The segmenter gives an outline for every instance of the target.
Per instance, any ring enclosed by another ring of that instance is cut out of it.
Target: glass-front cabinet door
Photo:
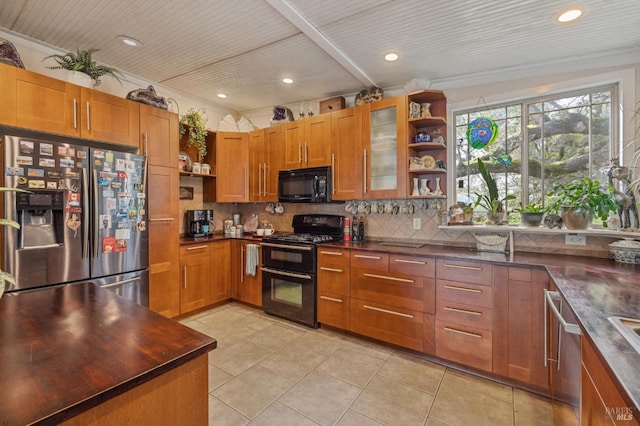
[[[398,96],[364,105],[363,123],[364,149],[365,181],[363,198],[375,199],[405,197],[406,191],[407,154],[404,148],[407,130],[406,96]]]

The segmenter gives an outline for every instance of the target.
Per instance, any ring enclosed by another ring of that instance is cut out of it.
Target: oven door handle
[[[261,245],[264,246],[277,248],[286,249],[290,249],[302,251],[311,251],[314,249],[310,246],[301,246],[293,245],[279,244],[264,242],[262,242]]]
[[[297,278],[308,279],[313,278],[309,275],[303,274],[299,274],[288,272],[262,267],[260,271],[278,275],[282,275]]]

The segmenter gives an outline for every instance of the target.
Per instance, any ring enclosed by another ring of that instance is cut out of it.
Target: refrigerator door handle
[[[92,230],[91,234],[93,243],[93,248],[92,257],[97,257],[99,244],[98,243],[99,216],[97,212],[99,207],[98,196],[97,197],[98,191],[97,172],[94,169],[92,179],[92,187],[94,196],[93,199],[93,204],[92,213],[93,219]]]
[[[83,199],[83,213],[84,219],[82,225],[83,229],[82,248],[82,258],[86,260],[89,256],[89,223],[90,217],[89,194],[88,182],[87,177],[88,169],[84,169],[82,173],[82,185],[83,191],[82,195]]]
[[[102,288],[106,289],[116,287],[121,286],[128,283],[132,282],[141,281],[142,278],[141,277],[138,277],[130,279],[114,282],[116,283],[109,284],[107,285],[103,285]]]

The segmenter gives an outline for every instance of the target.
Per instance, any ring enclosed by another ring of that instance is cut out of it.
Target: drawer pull
[[[482,293],[482,290],[474,289],[449,285],[444,285],[444,289],[445,288],[453,290],[469,292],[476,293]]]
[[[451,332],[460,334],[471,337],[478,338],[482,338],[481,334],[473,333],[456,329],[448,327],[444,327],[444,330]]]
[[[481,267],[477,267],[461,265],[449,264],[444,264],[445,267],[453,268],[457,269],[461,269],[478,271],[482,271],[484,269]]]
[[[320,299],[326,300],[334,302],[342,303],[344,301],[341,299],[333,298],[326,296],[320,296]]]
[[[413,315],[401,313],[399,312],[374,307],[367,305],[363,305],[364,308],[367,309],[390,314],[407,318],[413,319],[414,317]]]
[[[423,265],[427,265],[427,262],[425,261],[420,261],[401,259],[394,259],[395,262],[401,263],[414,264]]]
[[[357,258],[367,259],[380,260],[381,260],[381,257],[379,256],[361,255],[357,254],[354,256]]]
[[[208,247],[205,245],[202,246],[190,247],[187,248],[187,251],[198,250],[202,249],[206,249]]]
[[[324,251],[320,251],[320,254],[328,255],[333,256],[343,256],[343,253],[341,252]]]
[[[470,315],[481,316],[482,314],[482,312],[473,311],[456,308],[450,307],[449,308],[448,306],[444,308],[444,310],[449,311],[460,313],[468,314]]]
[[[332,268],[326,267],[320,267],[320,269],[326,271],[342,273],[344,271],[341,269]]]
[[[388,280],[402,282],[413,284],[416,282],[413,280],[386,276],[374,274],[364,273],[364,276],[367,277],[372,278],[376,278]]]
[[[173,221],[176,219],[172,217],[167,217],[165,218],[152,218],[148,220],[151,222],[169,221]]]

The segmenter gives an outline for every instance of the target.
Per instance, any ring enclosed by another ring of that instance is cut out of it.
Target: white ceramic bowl
[[[640,242],[629,239],[623,239],[609,244],[609,250],[612,255],[617,262],[623,263],[636,264],[640,264]]]

